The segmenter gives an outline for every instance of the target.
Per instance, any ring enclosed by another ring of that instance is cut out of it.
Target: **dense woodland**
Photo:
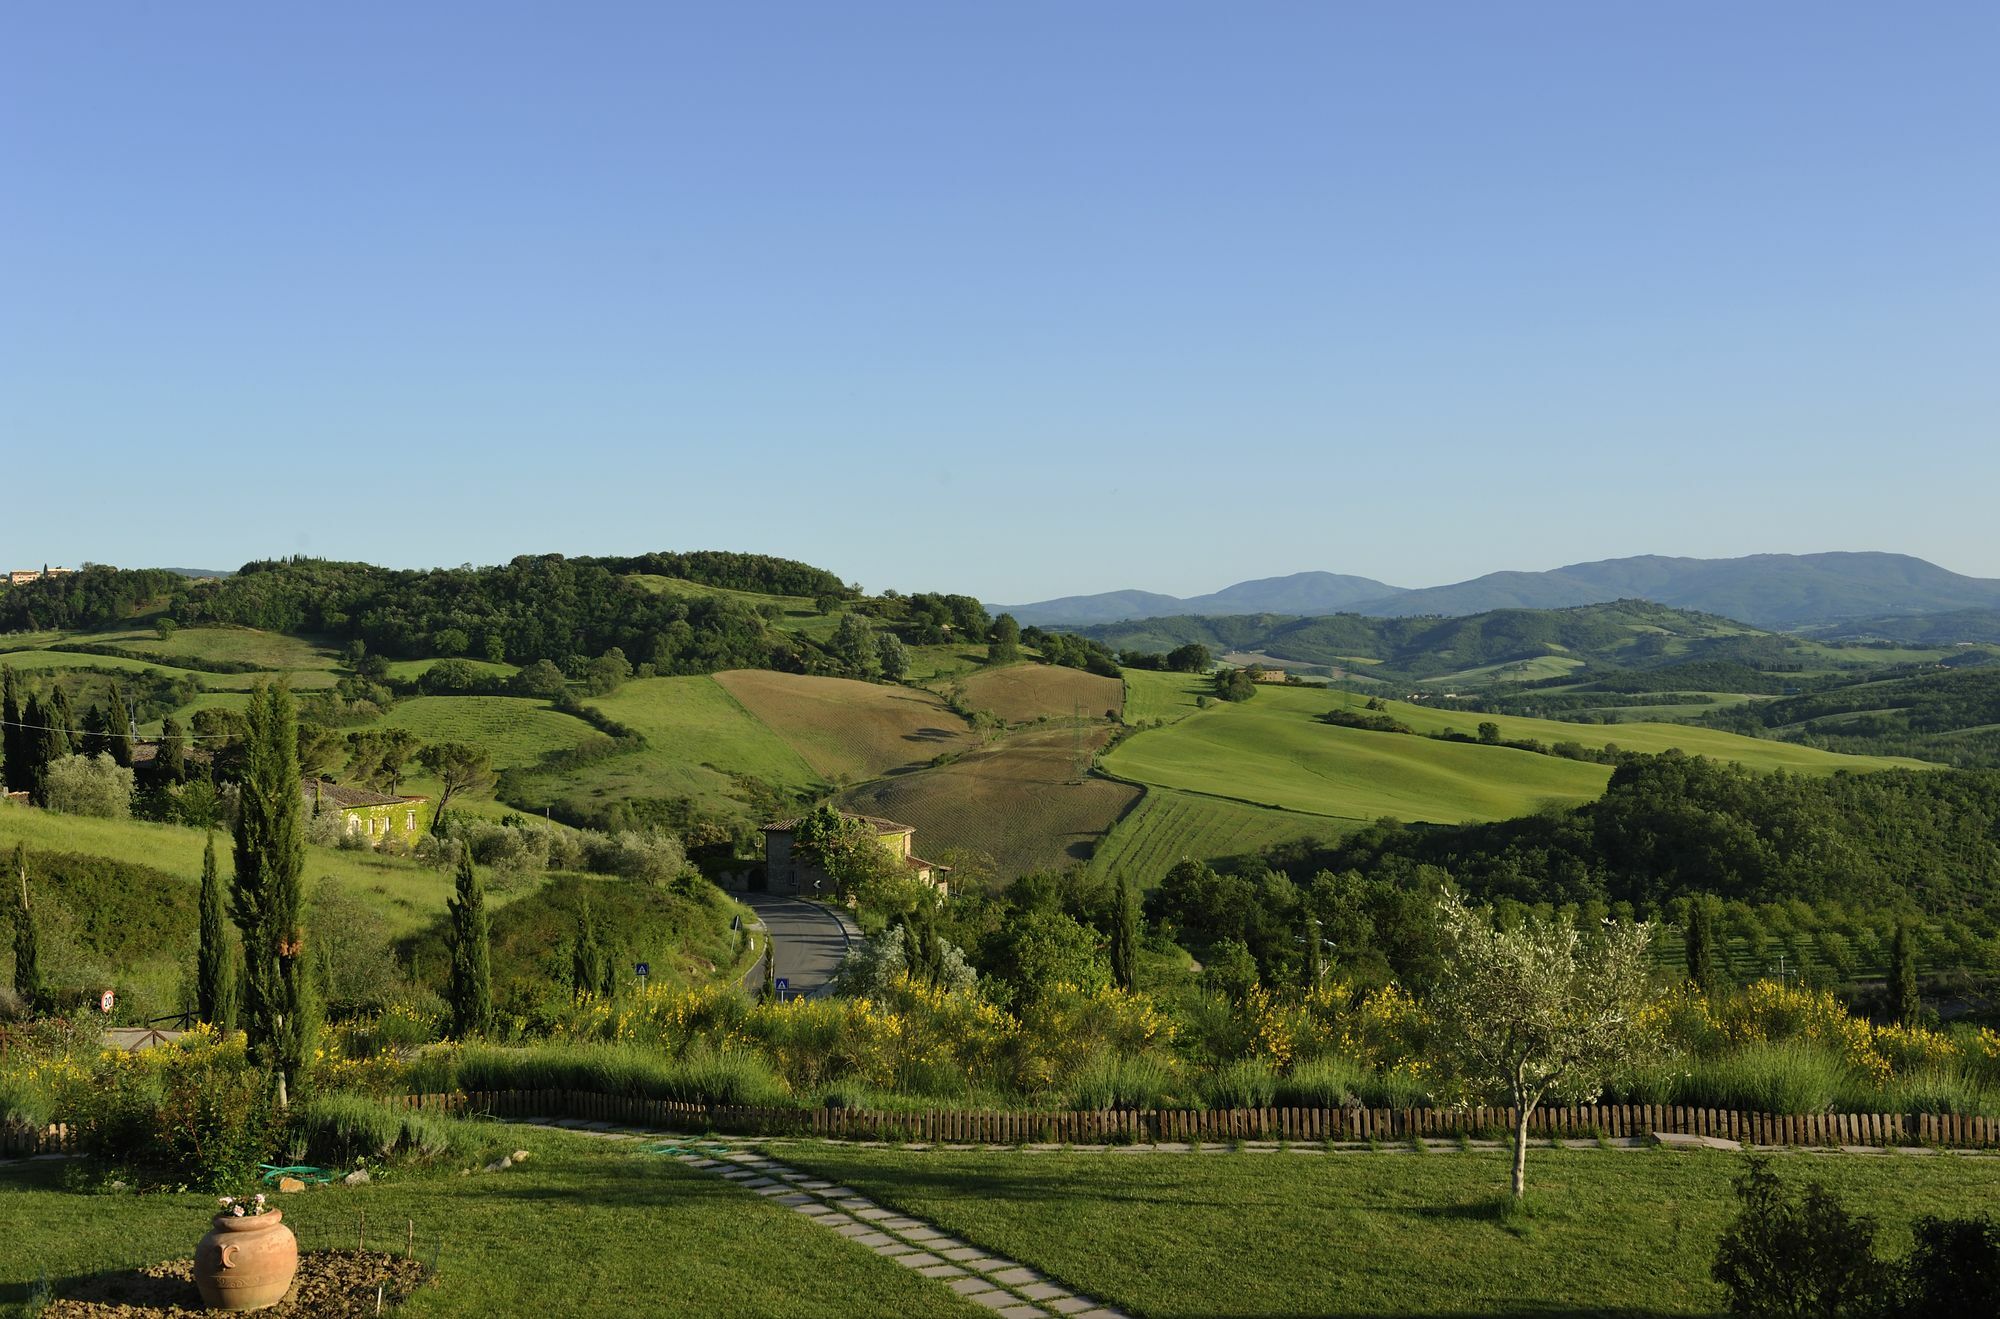
[[[2000,665],[1952,670],[1933,669],[1892,680],[1854,684],[1771,702],[1754,703],[1709,713],[1705,721],[1714,726],[1751,735],[1777,737],[1844,753],[1912,756],[1967,767],[2000,768]]]
[[[1384,874],[1419,866],[1439,867],[1473,895],[1532,903],[1628,902],[1649,910],[1696,892],[1753,903],[1800,900],[1963,920],[1989,932],[2000,928],[2000,774],[1902,771],[1817,777],[1759,773],[1677,752],[1625,758],[1598,801],[1494,823],[1445,826],[1375,825],[1326,848],[1279,858],[1285,870],[1306,873],[1322,868]]]

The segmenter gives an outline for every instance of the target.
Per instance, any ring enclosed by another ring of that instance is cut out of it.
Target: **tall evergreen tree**
[[[89,758],[109,751],[108,725],[104,711],[93,702],[84,713],[82,724],[82,736],[77,747],[77,752]]]
[[[1918,1026],[1922,1018],[1922,1003],[1917,972],[1914,929],[1908,920],[1898,920],[1892,940],[1889,988],[1891,999],[1891,1015],[1898,1024],[1908,1027]]]
[[[159,774],[169,783],[179,783],[185,781],[187,774],[187,737],[186,730],[177,719],[170,716],[163,721],[157,765]]]
[[[460,849],[455,898],[448,901],[450,968],[449,993],[453,1017],[453,1034],[461,1039],[486,1032],[493,1016],[489,948],[489,928],[482,885],[476,873],[470,847]]]
[[[27,771],[28,763],[23,726],[25,722],[20,680],[11,667],[0,665],[0,781],[8,791],[28,791]]]
[[[1139,909],[1135,889],[1130,880],[1121,878],[1117,884],[1110,942],[1111,971],[1115,983],[1124,990],[1131,991],[1136,987],[1138,945],[1140,937]]]
[[[234,1028],[236,977],[233,953],[225,926],[225,905],[217,863],[214,832],[211,825],[204,853],[199,900],[199,944],[197,962],[197,1013],[200,1019],[226,1034]]]
[[[37,805],[46,805],[47,774],[50,766],[71,754],[74,750],[71,735],[75,722],[66,694],[60,684],[55,684],[48,701],[42,704],[29,721],[36,745],[29,764],[33,782],[31,789]]]
[[[27,697],[22,714],[22,724],[16,752],[10,754],[8,780],[10,790],[28,792],[38,805],[43,799],[46,766],[45,753],[46,735],[41,727],[47,723],[47,713],[37,697],[31,694]]]
[[[115,763],[123,767],[130,767],[133,759],[132,722],[130,711],[123,698],[121,690],[115,684],[112,689],[105,718],[108,749]]]
[[[1309,991],[1317,987],[1323,975],[1324,961],[1322,948],[1321,923],[1308,907],[1303,914],[1301,934],[1303,945],[1302,972],[1303,989]]]
[[[759,995],[759,1001],[765,1003],[776,1002],[776,989],[773,957],[775,947],[767,940],[762,960],[762,983]]]
[[[596,990],[602,978],[600,965],[601,955],[596,929],[588,898],[584,897],[579,904],[577,931],[572,948],[571,974],[573,995],[579,998]]]
[[[302,925],[302,884],[304,861],[303,800],[297,757],[295,704],[287,684],[261,686],[252,696],[247,713],[246,759],[235,837],[235,870],[231,908],[243,936],[246,959],[245,1028],[259,1061],[275,1074],[279,1103],[284,1106],[312,1047],[318,1024]]]
[[[1711,902],[1703,895],[1697,894],[1690,897],[1688,921],[1685,938],[1685,958],[1688,979],[1705,994],[1712,994],[1718,985],[1717,940],[1711,912]]]
[[[15,919],[14,953],[15,957],[14,986],[17,995],[32,1009],[45,998],[45,989],[40,973],[36,927],[29,900],[25,844],[17,843],[14,855],[14,866],[18,882],[18,903]]]

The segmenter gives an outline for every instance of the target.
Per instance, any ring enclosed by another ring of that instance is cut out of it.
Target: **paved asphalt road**
[[[791,995],[817,995],[825,992],[851,941],[860,937],[848,919],[825,905],[777,895],[752,893],[742,895],[742,900],[755,910],[767,928],[775,954],[774,976],[788,980]],[[762,987],[762,960],[745,976],[744,984],[754,991]]]

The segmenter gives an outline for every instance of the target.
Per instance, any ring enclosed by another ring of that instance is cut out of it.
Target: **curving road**
[[[788,981],[791,996],[817,996],[825,993],[850,944],[859,940],[861,934],[847,915],[823,904],[778,895],[751,893],[741,895],[741,900],[753,909],[766,927],[775,956],[774,976]],[[762,959],[744,976],[744,985],[754,993],[762,987]]]

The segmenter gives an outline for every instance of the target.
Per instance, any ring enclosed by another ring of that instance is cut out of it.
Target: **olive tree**
[[[1439,1056],[1470,1089],[1507,1099],[1516,1110],[1512,1194],[1524,1198],[1527,1134],[1533,1111],[1548,1098],[1580,1103],[1595,1097],[1614,1073],[1647,1057],[1656,1045],[1656,1029],[1646,1022],[1644,1011],[1651,997],[1649,949],[1653,930],[1646,922],[1606,922],[1588,937],[1569,923],[1531,919],[1510,930],[1500,930],[1449,894],[1438,906],[1442,973],[1430,1001]]]

